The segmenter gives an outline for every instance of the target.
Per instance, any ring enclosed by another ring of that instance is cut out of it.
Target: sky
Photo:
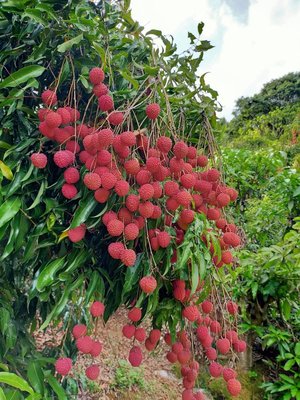
[[[198,74],[209,72],[206,76],[206,81],[220,94],[218,99],[224,110],[219,114],[229,120],[232,116],[235,102],[239,97],[252,95],[260,91],[264,83],[290,72],[300,71],[300,0],[164,0],[131,0],[132,16],[147,30],[154,29],[161,29],[164,34],[173,36],[180,52],[189,47],[188,31],[197,33],[197,24],[202,20],[205,24],[201,39],[210,40],[215,47],[207,52]]]

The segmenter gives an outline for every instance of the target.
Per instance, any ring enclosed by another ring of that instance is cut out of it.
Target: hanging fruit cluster
[[[59,107],[56,92],[48,89],[42,93],[43,108],[38,109],[39,130],[43,136],[53,142],[54,146],[48,155],[40,151],[31,155],[31,163],[38,168],[46,168],[50,156],[58,169],[62,171],[64,182],[61,188],[61,196],[73,202],[79,202],[83,187],[92,192],[96,202],[107,207],[98,225],[106,228],[103,241],[113,262],[125,269],[137,266],[138,255],[147,255],[147,269],[141,269],[141,275],[135,288],[135,299],[126,299],[126,304],[136,302],[128,315],[130,323],[123,327],[123,336],[144,344],[148,351],[154,350],[160,340],[162,329],[153,329],[148,336],[144,328],[138,326],[143,317],[150,314],[145,306],[140,307],[144,299],[156,293],[157,303],[165,298],[172,299],[175,308],[180,310],[180,318],[175,325],[182,325],[179,332],[173,329],[165,335],[165,341],[170,347],[167,357],[170,363],[180,362],[183,379],[183,399],[201,399],[202,394],[193,392],[200,365],[193,357],[199,351],[209,363],[209,370],[212,377],[224,376],[229,391],[234,397],[240,393],[241,387],[234,370],[215,361],[219,355],[231,355],[245,350],[246,345],[231,327],[236,325],[237,305],[227,299],[226,310],[222,310],[222,302],[214,296],[213,281],[214,274],[229,268],[233,261],[231,249],[240,246],[241,240],[235,225],[227,221],[224,208],[237,199],[237,192],[223,183],[221,173],[198,147],[190,145],[173,133],[161,135],[159,127],[161,112],[159,104],[152,102],[146,106],[145,113],[150,125],[142,130],[130,123],[130,108],[122,112],[114,109],[114,102],[107,86],[103,83],[105,76],[101,68],[96,67],[91,70],[89,76],[101,118],[97,114],[93,122],[84,120],[88,110],[81,115],[75,104]],[[83,224],[68,229],[68,239],[74,243],[82,241],[89,230],[88,224]],[[134,366],[139,366],[143,359],[141,346],[134,344],[129,355],[129,361]],[[56,366],[58,373],[65,374],[70,366],[70,361],[65,359]],[[86,342],[88,336],[78,337],[76,343],[79,350],[78,341]],[[198,338],[199,346],[193,345],[194,336]],[[157,318],[153,325],[162,325],[162,321]],[[92,365],[93,371],[86,374],[93,377],[96,370]],[[208,267],[203,270],[203,259]],[[211,294],[206,290],[209,285]],[[227,313],[228,317],[220,317]]]

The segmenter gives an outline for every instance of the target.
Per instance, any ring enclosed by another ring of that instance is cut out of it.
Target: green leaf
[[[203,22],[199,22],[197,27],[199,35],[201,35],[203,31],[204,25],[204,23]]]
[[[73,45],[78,44],[83,40],[83,34],[81,34],[59,45],[58,46],[57,48],[58,52],[63,53],[71,49]]]
[[[119,72],[123,78],[131,83],[134,88],[134,89],[138,89],[139,87],[139,82],[135,79],[127,72],[123,70],[119,70]]]
[[[191,282],[192,280],[191,289],[191,295],[194,294],[199,283],[199,273],[198,260],[196,260],[194,256],[191,258],[192,266],[192,271]]]
[[[58,400],[68,400],[68,398],[64,389],[63,388],[55,378],[53,375],[49,375],[48,377],[47,375],[47,381],[53,390],[57,395],[58,396]]]
[[[44,18],[42,12],[40,11],[39,10],[26,8],[26,10],[24,14],[23,15],[35,20],[39,23],[44,26],[46,26],[49,24],[48,20]]]
[[[21,202],[20,198],[16,197],[15,198],[11,198],[5,201],[0,207],[0,228],[3,226],[16,215],[19,210],[21,206]]]
[[[6,400],[7,399],[2,388],[0,386],[0,400]]]
[[[102,67],[105,67],[106,63],[106,54],[105,49],[101,47],[98,43],[94,42],[93,41],[93,46],[98,53],[101,59],[102,63]]]
[[[81,200],[80,199],[79,205],[77,209],[74,214],[70,227],[70,229],[78,226],[86,221],[98,203],[95,201],[94,196],[87,196],[87,197]]]
[[[35,390],[37,392],[43,394],[44,392],[44,375],[42,370],[41,367],[36,360],[30,362],[28,367],[27,374],[29,381]]]
[[[11,74],[1,82],[0,83],[0,89],[8,87],[15,87],[27,81],[32,78],[38,77],[43,74],[45,68],[41,66],[37,65],[30,65],[32,66],[28,66],[24,67],[17,71]]]
[[[295,352],[296,356],[300,356],[300,342],[298,342],[297,344],[296,342],[295,348]]]
[[[13,174],[11,170],[4,162],[0,160],[0,169],[3,175],[6,179],[11,180],[13,179]]]
[[[289,320],[291,312],[291,306],[288,300],[289,299],[284,299],[283,303],[282,301],[281,303],[281,307],[283,315],[286,320]]]
[[[36,197],[32,204],[26,209],[29,210],[34,208],[40,203],[41,199],[42,195],[43,195],[46,188],[47,182],[48,181],[42,181],[42,182]]]
[[[0,372],[0,382],[4,383],[21,390],[21,391],[25,391],[32,394],[35,392],[33,390],[26,381],[22,378],[13,373],[5,372]]]
[[[283,368],[286,371],[292,370],[291,369],[295,363],[295,360],[293,359],[289,359],[291,360],[288,360],[285,364]]]
[[[65,255],[64,257],[56,259],[47,264],[39,275],[36,282],[36,289],[41,292],[46,287],[52,283],[55,275],[60,268],[64,265],[65,259]]]

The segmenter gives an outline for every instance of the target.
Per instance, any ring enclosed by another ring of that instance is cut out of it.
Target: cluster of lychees
[[[68,106],[57,107],[57,97],[55,91],[47,90],[42,93],[42,100],[45,106],[37,111],[40,121],[39,130],[44,136],[58,144],[60,148],[52,155],[56,167],[63,169],[64,182],[61,189],[62,196],[69,200],[78,200],[80,184],[92,192],[96,201],[101,204],[108,203],[109,207],[100,220],[106,228],[109,239],[108,252],[111,257],[127,267],[135,266],[138,251],[146,251],[145,244],[153,254],[161,249],[171,249],[171,264],[177,265],[177,248],[184,240],[186,232],[199,214],[206,216],[221,248],[221,255],[217,253],[214,245],[208,241],[204,233],[201,239],[210,251],[213,263],[217,269],[233,263],[233,256],[230,249],[239,246],[241,242],[236,226],[228,222],[223,211],[238,195],[234,189],[223,184],[219,170],[210,167],[208,158],[197,149],[181,140],[174,141],[166,136],[146,135],[139,131],[122,130],[124,113],[114,110],[114,103],[107,86],[103,83],[105,76],[101,68],[93,68],[90,72],[90,81],[93,86],[93,94],[97,97],[100,111],[107,114],[100,127],[98,123],[86,124],[82,120],[79,111]],[[236,337],[228,337],[230,331],[222,333],[221,324],[208,316],[214,306],[207,300],[201,304],[203,316],[196,305],[195,297],[202,287],[200,283],[195,294],[191,297],[190,281],[176,280],[166,275],[164,281],[172,280],[173,297],[182,304],[182,318],[197,326],[197,336],[208,360],[213,362],[208,366],[212,376],[220,376],[226,369],[216,362],[217,354],[226,354],[233,350],[239,352],[245,350],[245,343]],[[183,399],[198,399],[202,396],[192,391],[198,371],[195,360],[191,360],[191,351],[188,338],[182,343],[181,338],[168,353],[168,360],[172,362],[179,361],[183,366],[183,384],[185,388]],[[160,330],[153,329],[147,339],[145,330],[136,326],[141,318],[141,309],[134,307],[128,315],[133,324],[128,324],[123,329],[124,336],[144,343],[147,350],[153,350],[160,340]],[[150,294],[157,289],[159,276],[152,273],[140,279],[139,286],[143,293]],[[67,231],[69,240],[74,243],[84,239],[88,226],[82,224]],[[48,159],[46,154],[39,152],[31,155],[31,161],[38,168],[45,168]],[[145,112],[149,120],[156,120],[160,113],[160,106],[156,103],[147,104]],[[129,360],[132,365],[140,365],[143,353],[138,345],[130,350]],[[228,391],[236,396],[240,390],[240,385],[235,376],[228,380]],[[238,311],[235,303],[227,303],[229,314],[234,314]],[[90,341],[84,336],[80,341]]]
[[[89,355],[93,358],[97,357],[101,354],[103,347],[102,343],[100,341],[92,339],[92,337],[86,334],[88,330],[86,325],[82,324],[78,324],[73,327],[72,334],[78,351],[83,354]],[[55,364],[55,369],[57,373],[63,376],[68,375],[72,368],[72,359],[64,357],[66,358],[58,358]],[[96,300],[90,307],[90,311],[91,315],[95,318],[103,316],[104,311],[105,307],[103,303]],[[92,363],[91,365],[86,368],[85,373],[87,378],[91,380],[96,380],[99,376],[100,372],[100,368],[96,363]]]

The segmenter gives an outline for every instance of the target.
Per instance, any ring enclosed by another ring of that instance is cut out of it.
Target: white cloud
[[[281,76],[289,72],[300,70],[300,54],[299,50],[300,36],[299,24],[300,18],[300,2],[292,0],[251,0],[249,10],[247,23],[242,23],[233,15],[232,11],[223,0],[219,0],[219,7],[215,6],[218,2],[209,0],[188,0],[184,2],[177,0],[132,0],[133,16],[149,29],[156,28],[160,29],[166,34],[173,34],[180,45],[188,45],[186,38],[186,27],[189,26],[189,30],[195,30],[199,21],[205,22],[205,38],[213,40],[221,36],[221,40],[214,52],[214,58],[207,57],[207,62],[202,63],[201,72],[208,71],[207,80],[219,93],[219,100],[224,107],[222,115],[229,118],[233,109],[235,100],[242,96],[251,95],[260,90],[263,84],[270,80]]]

